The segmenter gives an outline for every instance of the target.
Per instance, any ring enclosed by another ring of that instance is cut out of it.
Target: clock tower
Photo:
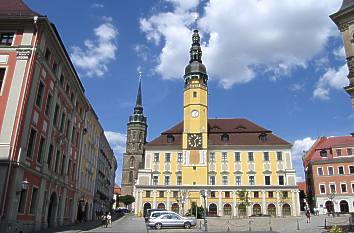
[[[208,76],[204,65],[201,60],[202,54],[200,43],[200,38],[198,30],[194,30],[192,38],[192,45],[190,51],[190,60],[185,69],[184,82],[184,117],[183,140],[182,148],[184,152],[186,170],[190,166],[194,171],[206,168],[207,163],[206,158],[207,145],[208,141],[207,137],[208,111],[208,93],[207,86]],[[193,183],[197,184],[201,182],[194,181]]]

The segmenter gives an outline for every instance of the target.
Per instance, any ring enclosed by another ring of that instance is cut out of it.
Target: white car
[[[169,211],[170,213],[161,214],[160,216],[153,218],[149,219],[148,223],[146,224],[150,227],[153,227],[157,229],[161,229],[163,227],[183,227],[188,229],[192,227],[197,225],[197,220],[194,218],[189,218],[183,217],[173,212]]]

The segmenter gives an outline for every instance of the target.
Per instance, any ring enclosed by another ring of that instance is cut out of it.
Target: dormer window
[[[320,156],[323,157],[327,157],[327,151],[325,150],[321,150],[320,152]]]
[[[224,133],[221,137],[221,140],[225,143],[229,141],[229,135],[225,133],[225,135]]]
[[[266,142],[267,140],[267,134],[265,133],[261,133],[259,136],[259,140],[262,142]]]
[[[238,126],[234,128],[237,130],[243,130],[247,128],[242,125],[238,125]]]
[[[167,134],[167,142],[169,143],[173,143],[175,139],[173,135],[169,134],[168,136]]]
[[[0,34],[0,45],[4,45],[11,46],[13,41],[14,35],[14,33],[2,32]]]

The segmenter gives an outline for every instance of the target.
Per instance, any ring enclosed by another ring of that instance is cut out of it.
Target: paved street
[[[348,223],[349,215],[346,215],[334,218],[322,215],[323,216],[313,216],[311,219],[311,223],[306,223],[306,217],[271,218],[240,219],[220,218],[208,218],[208,231],[216,233],[221,232],[245,232],[260,233],[264,232],[285,233],[320,233],[327,232],[324,228],[325,218],[328,224],[333,225],[337,224],[340,225],[347,225]],[[52,232],[75,233],[81,232],[94,233],[108,232],[125,233],[144,233],[187,232],[203,232],[205,227],[200,228],[200,221],[198,221],[198,226],[191,229],[165,229],[159,230],[151,229],[147,229],[143,218],[139,218],[132,215],[125,215],[125,216],[113,222],[111,228],[105,228],[101,226],[97,226],[99,222],[87,223],[84,227],[68,228],[70,227],[64,228]],[[297,230],[297,221],[299,224],[299,230]]]

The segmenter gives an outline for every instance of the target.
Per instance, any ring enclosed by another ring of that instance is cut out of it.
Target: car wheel
[[[186,222],[185,224],[184,222],[184,227],[187,229],[191,228],[191,223],[190,222]]]
[[[158,230],[162,228],[162,224],[160,223],[156,223],[155,226],[156,229]]]

